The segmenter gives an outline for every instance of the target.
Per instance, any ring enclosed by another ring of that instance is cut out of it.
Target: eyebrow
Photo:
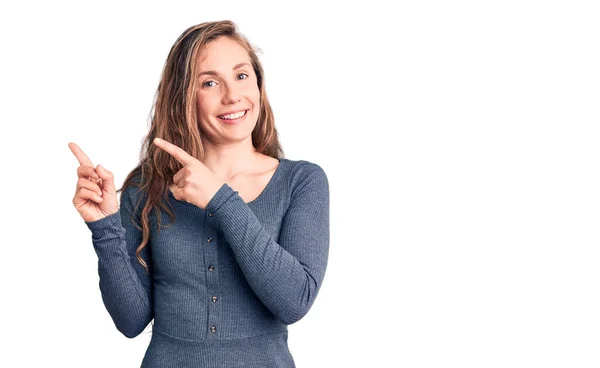
[[[211,75],[216,76],[219,74],[215,71],[203,71],[198,74],[198,77],[200,77],[203,75]],[[234,66],[232,70],[235,70],[242,67],[243,66],[249,66],[251,65],[245,62],[243,62]]]

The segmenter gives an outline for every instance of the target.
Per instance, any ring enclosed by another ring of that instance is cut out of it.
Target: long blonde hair
[[[179,37],[171,48],[164,66],[151,113],[151,125],[148,135],[144,138],[140,154],[140,163],[127,176],[122,187],[116,191],[121,192],[130,185],[139,187],[147,199],[139,217],[142,223],[141,228],[131,216],[133,224],[144,233],[142,241],[136,251],[136,258],[148,273],[150,268],[140,254],[148,242],[150,234],[148,214],[154,208],[160,231],[160,209],[165,209],[173,223],[176,217],[171,209],[167,208],[168,189],[174,175],[182,168],[181,164],[170,155],[163,152],[152,143],[155,137],[164,139],[180,147],[201,162],[204,158],[204,149],[198,124],[196,101],[197,79],[192,77],[198,73],[199,53],[206,44],[222,36],[228,37],[236,41],[247,50],[252,66],[257,77],[257,82],[260,93],[260,108],[257,124],[252,133],[252,143],[256,151],[275,158],[282,157],[283,151],[279,143],[277,131],[274,124],[274,116],[265,89],[263,69],[257,55],[257,50],[230,20],[206,22],[188,28]],[[137,213],[135,208],[132,214]]]

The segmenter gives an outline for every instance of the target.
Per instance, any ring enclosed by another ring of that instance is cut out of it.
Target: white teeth
[[[234,114],[223,115],[219,116],[219,118],[226,119],[234,119],[238,118],[242,116],[247,112],[245,110]]]

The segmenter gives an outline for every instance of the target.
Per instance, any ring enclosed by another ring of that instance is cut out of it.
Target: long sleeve
[[[298,176],[297,182],[292,187],[290,204],[284,216],[279,235],[278,244],[268,233],[250,208],[232,188],[225,183],[208,203],[206,209],[219,224],[250,286],[259,298],[283,323],[288,325],[297,322],[306,314],[314,302],[325,275],[329,246],[329,188],[327,176],[321,167],[313,163],[306,162]]]
[[[91,222],[85,222],[92,233],[92,240],[98,259],[99,286],[104,304],[119,331],[129,338],[139,335],[153,318],[152,297],[152,279],[146,272],[135,256],[135,252],[142,239],[142,233],[132,222],[133,197],[136,187],[128,186],[122,191],[119,211],[99,220]],[[151,257],[150,243],[142,251],[142,257],[148,265]],[[134,219],[139,223],[139,214],[135,213]]]

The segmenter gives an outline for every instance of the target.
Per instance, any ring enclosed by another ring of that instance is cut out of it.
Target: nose
[[[240,101],[241,99],[235,87],[230,84],[227,84],[225,90],[223,100],[224,105],[225,104],[234,104]]]

